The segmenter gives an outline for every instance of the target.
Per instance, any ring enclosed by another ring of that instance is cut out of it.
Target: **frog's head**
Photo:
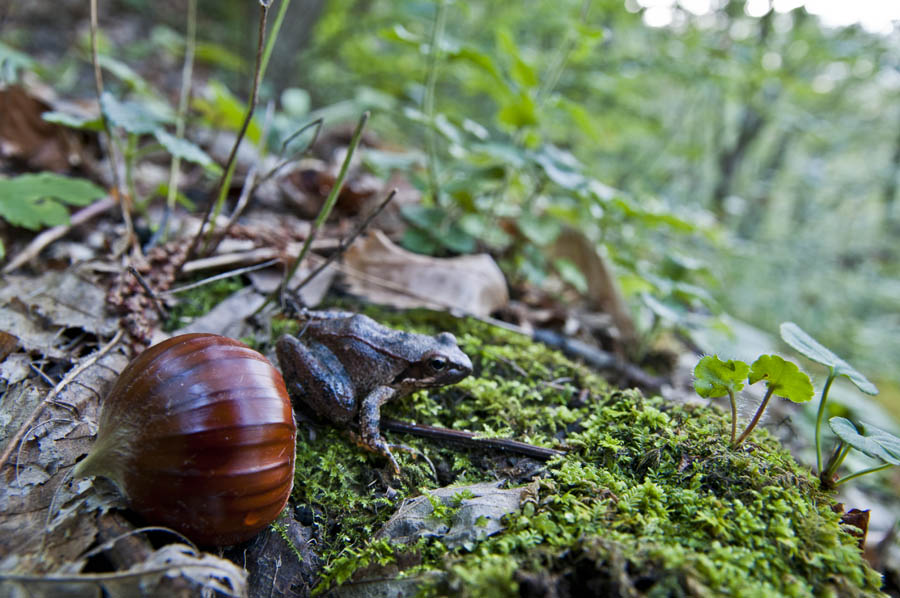
[[[392,386],[406,391],[410,391],[421,388],[438,387],[457,383],[469,375],[472,371],[472,364],[470,358],[459,348],[455,336],[448,332],[443,332],[434,337],[427,337],[431,342],[426,343],[421,353],[415,360],[410,362],[408,367],[396,377]]]

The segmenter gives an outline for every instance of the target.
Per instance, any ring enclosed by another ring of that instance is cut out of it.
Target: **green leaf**
[[[900,465],[900,438],[865,422],[860,422],[864,431],[869,432],[863,436],[850,421],[842,417],[834,417],[829,420],[829,424],[832,430],[842,441],[870,457],[882,460],[895,465]]]
[[[153,133],[155,137],[165,148],[169,153],[182,159],[197,164],[214,171],[221,171],[221,167],[213,161],[211,157],[198,146],[187,140],[178,138],[162,129],[156,129]]]
[[[785,360],[778,355],[761,355],[752,365],[748,380],[751,385],[765,378],[767,387],[773,390],[773,394],[786,398],[794,402],[806,402],[812,399],[814,392],[813,386],[807,374],[801,371],[796,364]]]
[[[132,134],[147,134],[153,132],[160,127],[159,119],[147,109],[144,104],[137,102],[121,102],[109,92],[104,92],[101,97],[101,108],[110,123],[114,126],[120,127]]]
[[[0,179],[0,216],[12,225],[38,231],[42,226],[55,226],[68,223],[68,212],[64,204],[82,206],[104,196],[107,191],[86,180],[66,177],[52,173],[46,173],[22,175],[11,179]]]
[[[43,120],[48,122],[79,130],[100,131],[103,129],[102,118],[98,117],[79,116],[57,111],[48,111],[41,114]]]
[[[538,121],[537,114],[537,106],[533,99],[524,91],[518,94],[510,97],[509,99],[497,114],[498,121],[509,126],[514,130],[528,126],[536,125]]]
[[[127,64],[109,56],[100,54],[98,57],[98,61],[101,66],[123,82],[130,88],[137,92],[142,94],[149,93],[151,88],[145,79],[144,79]]]
[[[743,382],[750,370],[748,364],[739,360],[722,361],[715,355],[703,357],[698,363],[694,370],[694,388],[698,395],[705,398],[714,398],[728,395],[730,391],[735,394],[743,388]]]
[[[874,395],[878,394],[878,389],[862,374],[845,361],[817,341],[793,322],[786,322],[781,324],[780,329],[782,339],[793,348],[806,357],[829,368],[833,369],[835,374],[839,376],[846,376],[861,391],[867,394]]]

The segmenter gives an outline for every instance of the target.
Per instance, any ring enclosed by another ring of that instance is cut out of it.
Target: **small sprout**
[[[878,393],[878,389],[862,374],[845,361],[818,342],[794,323],[786,322],[781,325],[780,330],[782,339],[793,348],[811,360],[826,366],[828,370],[828,376],[822,390],[817,415],[815,434],[815,439],[818,471],[823,476],[821,440],[821,430],[825,412],[825,407],[829,390],[834,379],[839,376],[845,376],[861,391],[867,394],[874,395]],[[822,476],[822,482],[827,481]]]
[[[702,397],[707,398],[729,397],[732,413],[731,441],[733,445],[736,437],[737,412],[736,395],[744,386],[744,381],[750,370],[747,364],[739,360],[722,361],[716,356],[706,356],[700,360],[694,370],[695,379],[694,384],[695,391]]]
[[[834,417],[829,420],[829,425],[840,441],[832,456],[828,462],[820,477],[823,483],[828,486],[836,486],[857,477],[883,470],[895,465],[900,465],[900,438],[870,424],[860,422],[865,435],[861,434],[853,423],[842,417]],[[862,470],[834,481],[833,477],[837,469],[845,459],[851,448],[854,448],[871,458],[883,461],[882,464]]]
[[[771,397],[776,394],[795,402],[805,402],[811,400],[814,390],[808,375],[801,371],[796,364],[787,361],[776,355],[762,355],[751,366],[748,380],[750,385],[764,379],[767,386],[767,392],[755,415],[744,431],[733,445],[738,446],[750,433],[754,429],[761,417]]]

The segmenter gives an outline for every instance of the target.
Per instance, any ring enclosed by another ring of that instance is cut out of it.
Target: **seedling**
[[[828,375],[822,390],[817,414],[815,432],[815,439],[817,462],[817,469],[824,484],[831,479],[826,477],[822,462],[821,429],[825,413],[826,402],[830,388],[835,378],[839,376],[845,376],[861,391],[870,395],[878,394],[878,389],[859,372],[849,364],[814,339],[797,325],[791,322],[781,324],[780,331],[782,339],[789,345],[803,355],[811,360],[826,366],[828,370]],[[835,459],[834,455],[829,463]],[[843,439],[839,433],[839,438]]]
[[[737,360],[721,361],[715,356],[706,356],[700,360],[694,371],[695,379],[694,386],[697,393],[703,398],[715,398],[727,395],[730,401],[732,414],[731,441],[734,445],[736,438],[737,410],[736,393],[743,388],[745,379],[749,373],[750,369],[748,365],[742,361]]]
[[[811,400],[814,390],[809,377],[794,364],[776,355],[762,355],[750,366],[740,360],[722,361],[716,356],[707,356],[700,360],[694,371],[695,379],[694,388],[699,395],[708,398],[729,396],[732,409],[732,426],[731,437],[733,446],[737,447],[746,439],[758,423],[772,396],[776,395],[798,403]],[[765,379],[767,391],[753,418],[739,437],[735,438],[737,422],[737,410],[735,394],[743,388],[745,376],[750,385]]]
[[[864,436],[851,421],[841,417],[834,417],[829,420],[830,427],[840,440],[834,452],[820,475],[823,484],[827,486],[836,486],[858,477],[883,470],[895,465],[900,465],[900,438],[865,422],[860,422]],[[867,468],[846,476],[835,481],[833,476],[846,457],[852,447],[872,458],[883,462],[879,465]]]

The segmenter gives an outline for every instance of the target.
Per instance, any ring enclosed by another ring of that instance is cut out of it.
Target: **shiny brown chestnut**
[[[100,475],[112,479],[127,498],[131,506],[149,522],[171,527],[201,545],[227,545],[249,539],[278,516],[288,499],[293,484],[296,428],[283,378],[265,357],[235,339],[211,334],[186,334],[169,339],[144,351],[123,370],[101,407],[98,437],[90,454],[74,470],[76,476]]]

